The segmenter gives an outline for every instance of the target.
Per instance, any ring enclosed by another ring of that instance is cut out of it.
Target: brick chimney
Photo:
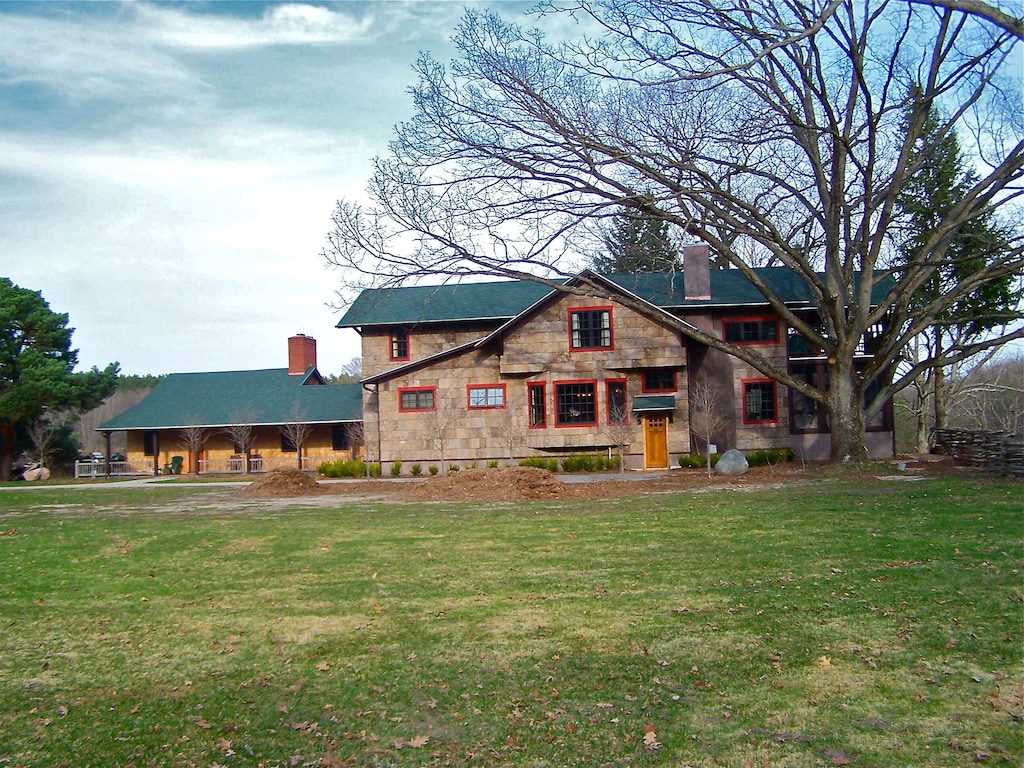
[[[300,375],[305,373],[309,368],[317,366],[316,355],[316,340],[312,337],[301,334],[297,334],[288,339],[288,375]]]
[[[686,245],[682,247],[685,300],[711,299],[709,246],[705,244],[697,245]]]

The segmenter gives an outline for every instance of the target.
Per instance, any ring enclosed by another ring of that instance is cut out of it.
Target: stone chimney
[[[288,375],[302,375],[311,367],[316,367],[316,340],[312,337],[301,334],[297,334],[288,339]]]
[[[683,263],[683,271],[685,294],[685,300],[711,299],[709,246],[704,244],[686,245],[682,247]]]

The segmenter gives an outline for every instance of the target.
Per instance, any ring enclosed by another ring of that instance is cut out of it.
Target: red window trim
[[[428,412],[436,410],[437,402],[437,386],[429,387],[406,387],[398,388],[397,392],[398,396],[398,409],[400,413]],[[430,408],[420,408],[406,409],[402,407],[402,394],[409,392],[420,392],[423,391],[429,391],[433,393],[434,407]]]
[[[722,318],[721,340],[726,341],[726,325],[732,323],[773,321],[776,326],[776,339],[773,341],[750,341],[728,342],[737,346],[776,346],[782,343],[781,328],[781,319],[776,316],[770,315],[764,315],[760,316],[738,317]]]
[[[752,425],[775,424],[779,422],[780,415],[778,385],[777,382],[769,378],[741,379],[741,413],[742,423],[746,425]],[[747,414],[746,402],[747,392],[747,385],[756,383],[770,383],[772,387],[775,417],[769,420],[747,420]]]
[[[625,378],[614,378],[612,379],[605,379],[605,384],[606,424],[610,426],[614,425],[616,426],[629,423],[628,402],[628,380]],[[627,410],[624,421],[620,422],[611,422],[612,412],[612,404],[609,395],[610,393],[609,386],[616,383],[621,384],[623,388],[626,399],[626,404]]]
[[[678,370],[671,370],[673,384],[671,389],[648,389],[646,386],[646,371],[641,371],[640,381],[641,385],[641,391],[643,394],[662,393],[674,393],[678,391]]]
[[[396,362],[409,361],[411,358],[411,350],[410,335],[407,329],[399,329],[405,336],[405,343],[406,353],[404,357],[397,357],[393,356],[395,333],[394,331],[389,332],[388,341],[388,358],[390,362]]]
[[[548,411],[546,397],[546,392],[547,382],[529,382],[527,385],[527,409],[528,407],[527,420],[529,429],[545,429],[549,426],[548,421]],[[532,404],[531,391],[534,387],[541,391],[540,401],[543,411],[544,421],[540,424],[532,424]]]
[[[574,379],[572,380],[557,380],[552,382],[553,410],[554,428],[593,428],[600,425],[600,417],[597,399],[599,395],[598,379]],[[559,385],[570,385],[572,384],[589,384],[593,386],[594,392],[594,419],[592,422],[580,423],[571,423],[565,424],[559,423],[558,414],[558,389]]]
[[[507,389],[505,383],[493,383],[489,384],[470,384],[466,385],[467,409],[472,410],[488,410],[501,409],[507,407]],[[474,406],[470,404],[471,400],[470,394],[473,389],[502,389],[502,405],[498,406],[493,405],[481,406]]]
[[[609,351],[614,350],[615,339],[614,332],[614,320],[613,305],[605,305],[601,306],[567,307],[567,327],[568,339],[567,337],[569,351],[573,353],[580,352]],[[607,311],[609,315],[609,345],[605,347],[573,347],[572,340],[572,317],[573,313],[590,311]]]

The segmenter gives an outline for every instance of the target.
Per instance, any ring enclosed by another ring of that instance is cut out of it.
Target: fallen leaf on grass
[[[644,727],[643,743],[646,749],[653,751],[659,749],[663,746],[657,739],[657,735],[653,726],[648,725]]]
[[[422,735],[417,735],[407,742],[408,746],[415,748],[421,748],[427,745],[429,741],[429,737]]]
[[[316,665],[315,668],[318,671],[327,671],[331,669],[330,663],[326,662],[321,662]]]

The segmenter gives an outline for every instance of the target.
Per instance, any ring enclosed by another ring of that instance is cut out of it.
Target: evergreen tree
[[[669,234],[669,225],[666,221],[642,217],[635,213],[624,209],[616,216],[614,225],[602,238],[605,248],[604,253],[594,254],[591,259],[591,268],[600,274],[625,274],[665,272],[681,269],[680,255]]]
[[[899,248],[901,264],[915,264],[924,245],[956,206],[960,205],[977,180],[961,150],[956,131],[947,125],[936,107],[931,108],[916,146],[920,168],[904,187],[898,202],[906,227],[906,237]],[[974,290],[961,295],[922,333],[918,343],[925,355],[936,360],[952,350],[962,350],[991,331],[1022,317],[1019,296],[1020,276],[1011,274],[999,279],[983,282]],[[952,233],[942,259],[929,279],[915,294],[912,303],[921,306],[932,304],[1001,257],[1014,236],[1013,229],[997,222],[993,209],[988,210],[967,221]],[[942,365],[922,372],[917,388],[922,401],[929,401],[933,427],[944,428],[948,411],[944,387],[947,371]],[[922,407],[918,415],[918,448],[923,450],[927,435],[927,412]]]
[[[0,278],[0,480],[10,480],[12,462],[19,451],[28,446],[27,428],[47,410],[53,411],[66,410],[81,411],[95,407],[115,390],[118,366],[115,362],[102,371],[95,368],[86,372],[74,372],[78,352],[70,347],[73,330],[67,326],[69,316],[53,312],[39,292],[19,287],[7,278]]]

